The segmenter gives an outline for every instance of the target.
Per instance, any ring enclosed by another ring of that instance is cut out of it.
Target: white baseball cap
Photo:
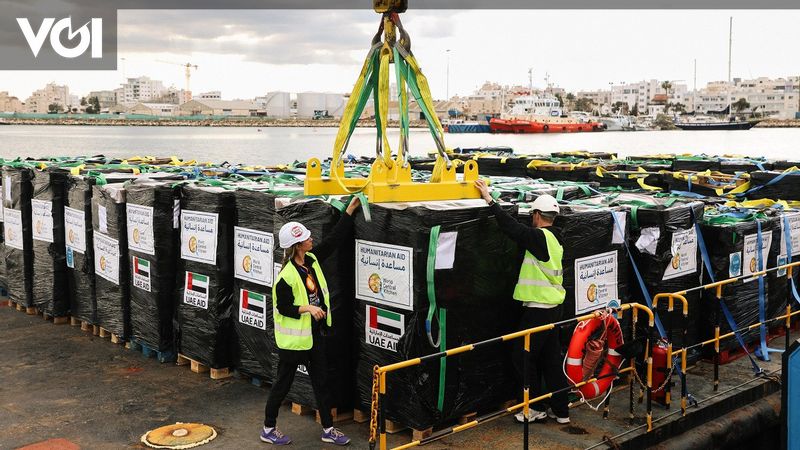
[[[287,249],[296,244],[305,241],[311,236],[311,232],[302,224],[298,222],[288,222],[282,226],[279,232],[279,238],[280,248]]]
[[[560,209],[557,200],[552,196],[547,194],[543,194],[538,197],[531,205],[531,211],[550,212],[559,213]]]

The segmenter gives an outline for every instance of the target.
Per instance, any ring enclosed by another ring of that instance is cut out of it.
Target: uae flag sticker
[[[366,304],[365,337],[366,343],[381,348],[397,352],[397,343],[404,333],[404,315],[372,306]]]
[[[265,322],[266,301],[264,295],[248,290],[240,289],[240,298],[239,319],[241,323],[247,325],[264,330],[266,329]]]
[[[132,256],[132,278],[134,287],[141,289],[148,292],[151,292],[150,262],[148,260],[134,256]]]
[[[201,274],[187,271],[185,279],[185,285],[183,301],[186,304],[204,309],[208,308],[209,277]]]

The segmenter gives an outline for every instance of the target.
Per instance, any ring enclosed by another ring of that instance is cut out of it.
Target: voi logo
[[[57,21],[53,18],[45,18],[35,33],[30,22],[27,18],[16,18],[17,22],[32,52],[34,57],[38,57],[40,51],[49,35],[50,44],[55,53],[65,58],[75,58],[81,56],[91,47],[91,58],[102,58],[102,18],[94,18],[76,30],[73,30],[72,19],[68,17]],[[80,41],[70,48],[62,43],[61,36],[66,29],[67,40],[71,42],[78,36]]]

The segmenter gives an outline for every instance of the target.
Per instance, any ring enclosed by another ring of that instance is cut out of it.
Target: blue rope
[[[760,347],[756,351],[756,356],[765,361],[770,361],[769,353],[782,351],[780,350],[769,348],[767,343],[765,319],[766,321],[766,301],[764,275],[758,276],[759,300],[759,321],[761,322],[760,331]],[[756,250],[757,270],[761,272],[764,268],[763,253],[763,239],[761,222],[757,220],[757,246]]]

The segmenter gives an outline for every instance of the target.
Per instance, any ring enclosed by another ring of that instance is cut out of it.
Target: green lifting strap
[[[446,357],[440,357],[439,378],[439,385],[437,406],[439,411],[442,412],[444,402],[446,381],[447,361]],[[439,308],[440,338],[439,352],[443,352],[447,350],[446,341],[446,314],[447,310],[443,308]]]
[[[426,272],[427,286],[427,293],[429,305],[426,321],[426,332],[430,345],[435,348],[440,345],[442,335],[440,330],[437,340],[435,342],[432,335],[432,325],[437,312],[434,277],[435,275],[435,262],[438,243],[438,239],[441,227],[439,224],[431,228],[429,242]]]

